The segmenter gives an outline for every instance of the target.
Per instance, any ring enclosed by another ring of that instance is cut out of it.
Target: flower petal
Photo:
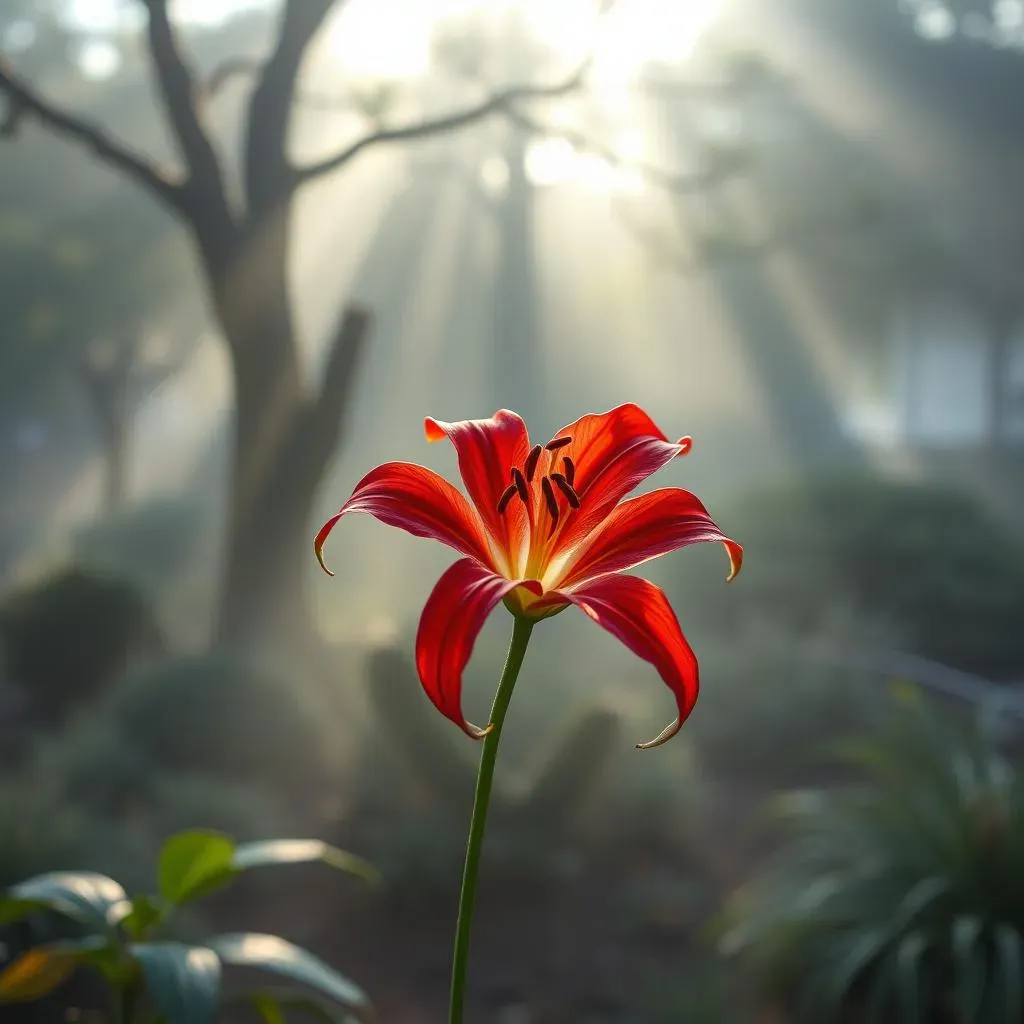
[[[510,592],[520,586],[526,586],[539,594],[541,589],[536,581],[508,580],[491,572],[474,559],[466,558],[455,562],[438,580],[422,612],[416,640],[416,664],[423,688],[438,710],[473,738],[480,739],[489,731],[466,722],[461,709],[462,673],[470,658],[475,641],[490,611]]]
[[[432,470],[411,463],[393,462],[377,466],[357,484],[350,498],[324,525],[315,538],[314,549],[320,564],[329,575],[333,575],[323,561],[323,547],[330,533],[344,515],[354,512],[369,513],[388,525],[399,527],[414,535],[438,540],[490,567],[495,563],[478,517],[464,496],[450,483]]]
[[[438,441],[448,436],[456,449],[461,474],[468,492],[483,522],[499,548],[509,554],[509,575],[513,575],[518,556],[528,541],[529,531],[527,511],[522,501],[513,500],[501,514],[497,511],[500,498],[510,483],[510,470],[514,467],[522,469],[531,446],[525,422],[515,412],[500,410],[490,419],[445,422],[426,417],[425,432],[428,441]]]
[[[664,488],[621,502],[571,557],[557,586],[571,588],[595,577],[625,570],[689,544],[704,542],[723,542],[730,560],[729,581],[739,572],[742,564],[743,550],[739,544],[725,536],[697,497],[689,491],[677,488]]]
[[[604,520],[617,503],[644,480],[676,457],[689,451],[689,440],[673,444],[645,412],[634,404],[626,404],[601,414],[590,414],[565,427],[554,436],[572,436],[571,444],[552,453],[549,463],[553,468],[560,458],[569,457],[574,467],[574,487],[580,499],[580,508],[567,515],[550,554],[555,558],[576,544]]]
[[[652,741],[637,745],[639,750],[661,745],[677,733],[695,705],[699,689],[698,660],[685,638],[664,592],[652,583],[637,577],[621,575],[610,575],[593,580],[571,591],[559,591],[560,596],[576,605],[600,626],[619,639],[638,656],[652,664],[675,696],[678,710],[677,718]]]

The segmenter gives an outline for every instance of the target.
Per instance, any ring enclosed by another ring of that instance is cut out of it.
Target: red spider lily
[[[517,414],[502,409],[489,419],[448,423],[426,418],[425,431],[429,442],[448,437],[456,448],[461,474],[472,504],[450,482],[423,466],[395,461],[376,467],[359,482],[348,502],[318,531],[313,547],[326,572],[322,549],[335,524],[347,513],[364,512],[410,533],[439,540],[464,555],[441,576],[423,609],[416,641],[416,662],[422,685],[436,707],[474,739],[488,732],[465,721],[461,707],[462,674],[487,615],[502,600],[514,614],[540,620],[573,605],[655,667],[676,698],[677,718],[642,749],[657,746],[677,733],[696,702],[699,686],[698,663],[662,590],[647,581],[622,572],[679,547],[698,542],[721,541],[729,552],[731,580],[741,568],[742,546],[724,536],[695,494],[678,488],[666,488],[626,500],[621,500],[646,478],[692,447],[688,436],[672,444],[642,409],[628,403],[603,414],[589,414],[562,429],[545,445],[531,445],[525,424]]]

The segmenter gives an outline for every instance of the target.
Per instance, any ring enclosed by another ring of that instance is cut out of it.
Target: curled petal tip
[[[682,718],[677,718],[660,733],[660,734],[650,741],[636,744],[636,750],[646,750],[655,748],[665,743],[679,732],[682,726],[683,722]]]
[[[323,555],[323,549],[329,535],[341,517],[341,513],[338,513],[326,522],[315,537],[313,546],[316,557],[320,566],[329,577],[335,575],[326,565]]]
[[[446,435],[436,420],[431,417],[425,417],[424,424],[424,431],[425,437],[428,443],[433,443],[445,439]]]
[[[743,548],[734,542],[726,545],[728,555],[730,563],[730,570],[726,582],[730,582],[736,578],[742,568],[743,560]]]
[[[681,449],[677,457],[681,457],[689,454],[693,446],[693,440],[691,436],[686,435],[678,439],[676,443]]]
[[[472,739],[479,740],[483,740],[491,733],[494,727],[493,723],[489,723],[484,729],[467,722],[466,725],[466,732]]]

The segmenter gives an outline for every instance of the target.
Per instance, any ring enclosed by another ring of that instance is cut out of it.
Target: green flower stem
[[[480,860],[496,760],[503,724],[533,628],[533,622],[517,615],[505,664],[490,713],[490,731],[484,739],[478,772],[461,886],[453,956],[449,1020],[449,1024],[462,1024],[469,946]]]

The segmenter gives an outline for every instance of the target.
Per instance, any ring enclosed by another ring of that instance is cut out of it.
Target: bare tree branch
[[[316,163],[295,169],[294,173],[298,184],[303,184],[343,166],[365,149],[378,145],[445,133],[461,128],[499,112],[507,113],[517,102],[535,99],[556,97],[570,93],[581,85],[591,62],[589,58],[572,75],[561,82],[550,85],[518,86],[499,91],[477,104],[452,114],[399,127],[383,129],[366,135],[333,156]]]
[[[180,51],[167,9],[168,0],[144,0],[148,13],[148,37],[153,66],[162,99],[189,172],[187,187],[203,207],[203,218],[213,216],[231,220],[220,162],[210,136],[202,124],[196,102],[196,90],[193,76]]]
[[[15,73],[7,62],[0,60],[0,92],[6,95],[11,107],[4,125],[10,133],[20,118],[30,115],[55,134],[69,139],[85,147],[106,164],[144,187],[180,216],[188,217],[189,209],[183,184],[114,138],[101,128],[51,104]]]

